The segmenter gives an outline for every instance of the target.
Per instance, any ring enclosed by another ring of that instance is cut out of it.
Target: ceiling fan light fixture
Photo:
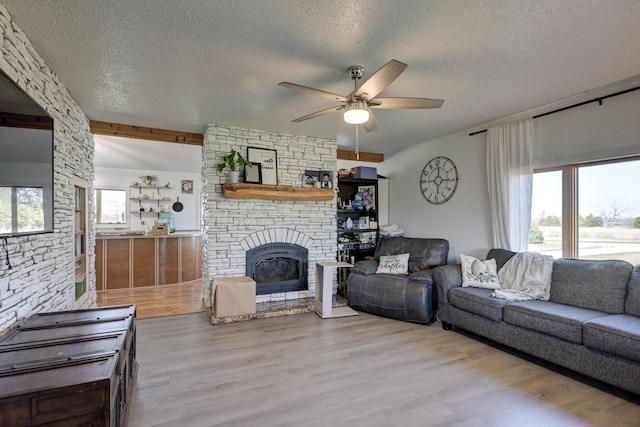
[[[344,118],[345,122],[352,124],[361,124],[367,122],[369,119],[369,112],[367,109],[366,103],[362,101],[356,101],[349,104],[345,107]]]

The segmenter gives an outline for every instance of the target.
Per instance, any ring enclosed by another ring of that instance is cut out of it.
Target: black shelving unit
[[[378,203],[378,179],[343,178],[338,180],[338,193],[337,226],[338,246],[342,251],[338,258],[344,258],[346,251],[347,261],[358,261],[374,254],[378,237],[378,226],[376,210]],[[368,191],[370,198],[361,199],[360,195]]]

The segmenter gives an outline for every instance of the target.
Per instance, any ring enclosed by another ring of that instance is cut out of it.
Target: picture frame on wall
[[[318,188],[333,189],[333,172],[329,171],[314,171],[306,170],[302,177],[302,187],[307,188],[311,188],[313,187]]]
[[[305,171],[305,172],[302,176],[302,187],[305,188],[313,188],[316,182],[318,182],[318,171]]]
[[[320,183],[320,188],[331,189],[333,188],[333,173],[330,171],[320,171],[318,174],[318,180]]]
[[[262,174],[261,163],[256,162],[252,162],[252,167],[244,167],[244,177],[245,183],[262,184]]]
[[[253,163],[260,163],[261,167],[262,184],[273,185],[278,185],[277,162],[277,154],[276,150],[253,147],[247,147],[247,159]]]
[[[193,181],[191,180],[181,180],[181,189],[182,193],[191,194],[193,193]]]

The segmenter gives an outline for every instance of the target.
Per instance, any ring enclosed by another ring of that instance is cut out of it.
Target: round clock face
[[[420,185],[421,191],[425,199],[433,204],[440,204],[444,203],[452,197],[456,189],[458,181],[458,175],[456,166],[451,160],[445,157],[440,156],[432,159],[425,166],[420,177]]]

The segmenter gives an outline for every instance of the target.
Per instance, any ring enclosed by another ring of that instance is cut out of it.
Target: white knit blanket
[[[553,257],[533,252],[522,252],[515,255],[505,263],[498,273],[499,281],[501,285],[501,289],[496,289],[492,294],[493,297],[506,299],[512,301],[537,300],[548,300],[550,296],[549,292],[550,288],[553,263]]]

